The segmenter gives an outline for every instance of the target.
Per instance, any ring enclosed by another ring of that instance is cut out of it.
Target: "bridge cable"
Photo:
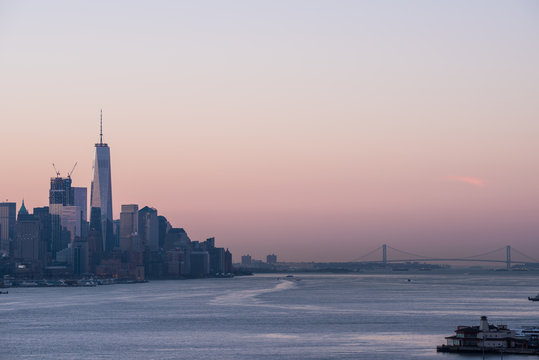
[[[420,255],[412,253],[411,253],[394,248],[388,245],[387,246],[387,247],[398,252],[415,257],[426,259],[432,258],[432,257]]]
[[[352,262],[356,262],[361,260],[375,253],[381,249],[382,249],[382,246],[379,246],[379,247],[364,255],[358,258],[351,261]]]
[[[489,255],[493,253],[497,252],[506,248],[505,246],[500,248],[499,248],[488,252],[476,255],[465,257],[462,258],[464,259],[470,259],[483,256]]]
[[[531,260],[536,263],[539,263],[539,261],[538,260],[526,255],[523,253],[512,247],[511,246],[511,251],[516,253],[530,260]]]

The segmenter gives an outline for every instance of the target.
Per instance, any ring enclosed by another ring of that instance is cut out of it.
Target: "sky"
[[[356,259],[383,244],[425,255],[473,255],[508,245],[539,259],[539,3],[535,1],[208,1],[0,1],[0,199],[26,203],[28,208],[47,205],[49,184],[54,162],[64,176],[79,162],[72,176],[74,185],[90,187],[94,147],[99,138],[99,112],[102,108],[104,139],[111,148],[113,206],[114,218],[119,218],[121,203],[153,206],[175,226],[185,228],[193,241],[215,236],[217,245],[230,248],[236,261],[247,252],[259,260],[274,252],[280,261],[344,261]]]

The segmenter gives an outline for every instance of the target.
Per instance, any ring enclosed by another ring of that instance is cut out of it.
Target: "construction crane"
[[[74,164],[74,165],[72,169],[68,174],[68,178],[71,178],[71,176],[75,169],[77,165],[78,161]]]
[[[56,173],[56,176],[59,177],[60,177],[60,173],[55,166],[55,165],[53,162],[52,165]]]

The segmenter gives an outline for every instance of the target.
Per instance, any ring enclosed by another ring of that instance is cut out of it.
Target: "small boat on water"
[[[297,282],[301,280],[301,279],[298,278],[292,275],[288,275],[283,279],[286,280],[291,281],[295,281]]]
[[[0,294],[8,294],[8,291],[3,292],[1,291],[0,290]]]
[[[538,294],[534,297],[528,297],[528,300],[533,301],[539,301],[539,294]]]

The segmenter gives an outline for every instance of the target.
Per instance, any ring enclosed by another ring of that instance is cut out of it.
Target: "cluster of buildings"
[[[252,258],[249,254],[245,255],[242,255],[241,260],[241,266],[252,267],[254,267],[267,264],[268,265],[273,265],[277,264],[277,255],[273,254],[268,255],[266,256],[266,260],[265,264],[262,260],[256,260]]]
[[[221,276],[232,273],[232,255],[227,249],[216,247],[214,237],[201,242],[191,240],[183,228],[175,228],[154,208],[146,206],[141,208],[136,204],[121,205],[120,219],[113,219],[110,149],[103,139],[101,126],[99,143],[95,144],[95,155],[94,170],[90,193],[90,207],[88,212],[87,188],[72,186],[71,172],[65,177],[61,177],[59,171],[50,181],[49,206],[35,207],[31,213],[23,202],[18,210],[15,202],[0,202],[0,275],[24,279],[33,279],[59,277],[81,277],[91,274],[105,278],[135,279],[141,281],[147,278],[165,278]]]

